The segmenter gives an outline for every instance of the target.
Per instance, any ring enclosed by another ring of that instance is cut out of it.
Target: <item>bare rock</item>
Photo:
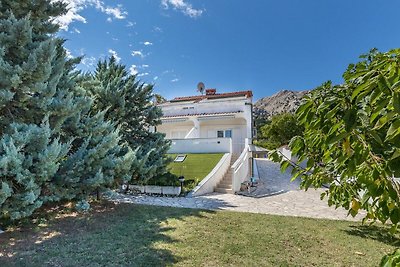
[[[311,92],[307,90],[303,91],[299,91],[283,90],[275,94],[274,95],[262,98],[254,104],[254,112],[257,117],[262,117],[268,119],[275,115],[285,112],[294,113],[301,104],[301,100],[306,93]]]

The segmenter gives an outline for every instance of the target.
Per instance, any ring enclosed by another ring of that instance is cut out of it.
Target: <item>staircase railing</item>
[[[246,139],[246,143],[245,147],[241,153],[239,157],[231,167],[232,171],[232,188],[234,192],[236,192],[240,190],[241,183],[242,183],[250,178],[251,167],[250,163],[251,155],[249,148],[250,139]]]

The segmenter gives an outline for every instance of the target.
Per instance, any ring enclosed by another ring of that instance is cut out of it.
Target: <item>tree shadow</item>
[[[400,239],[398,236],[394,235],[389,232],[389,228],[385,226],[381,226],[371,225],[372,226],[364,225],[351,225],[349,230],[344,230],[347,234],[369,239],[375,240],[392,246],[396,246],[399,247],[400,245]]]
[[[205,212],[213,212],[201,210],[125,204],[115,204],[107,202],[95,205],[90,213],[80,214],[69,212],[59,214],[52,219],[40,221],[36,224],[24,225],[0,235],[0,266],[169,266],[184,259],[170,250],[168,245],[179,242],[168,234],[176,229],[169,224],[169,220],[184,220],[190,216],[203,217]]]

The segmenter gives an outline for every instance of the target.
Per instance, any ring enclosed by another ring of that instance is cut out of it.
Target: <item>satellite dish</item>
[[[197,86],[197,91],[201,93],[202,95],[204,93],[205,87],[204,83],[203,82],[199,82]]]

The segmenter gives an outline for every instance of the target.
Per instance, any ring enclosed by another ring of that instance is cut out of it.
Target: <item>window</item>
[[[218,130],[217,133],[217,137],[220,138],[232,138],[232,130]]]
[[[184,155],[181,154],[179,155],[177,155],[174,161],[175,162],[182,162],[186,159],[186,155],[182,154]]]

